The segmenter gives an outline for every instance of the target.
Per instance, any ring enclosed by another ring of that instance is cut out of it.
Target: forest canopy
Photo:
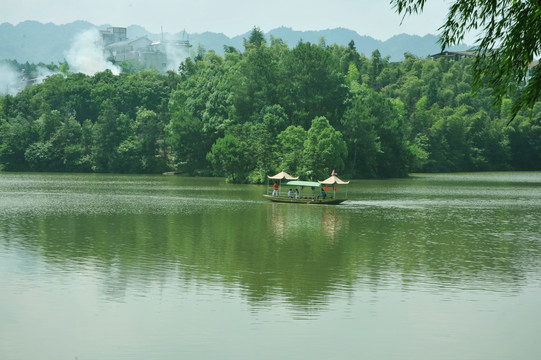
[[[450,3],[447,19],[440,29],[442,31],[440,39],[442,50],[451,46],[460,44],[468,32],[474,32],[478,34],[475,43],[476,54],[473,66],[473,85],[475,90],[491,86],[494,97],[494,103],[499,105],[505,97],[511,96],[513,100],[510,121],[514,119],[520,110],[525,107],[533,107],[541,95],[541,70],[540,66],[528,67],[541,52],[541,3],[537,0],[502,0],[498,1],[488,0],[455,0]],[[391,3],[398,12],[405,15],[422,12],[427,0],[391,0]]]
[[[511,99],[503,96],[501,105],[493,106],[490,88],[481,88],[472,95],[472,59],[455,60],[419,58],[407,53],[403,62],[391,62],[376,50],[369,56],[358,53],[352,41],[348,46],[326,45],[323,39],[317,44],[301,42],[290,50],[281,39],[271,38],[269,42],[256,27],[245,41],[243,50],[227,47],[224,57],[202,48],[179,65],[179,73],[169,72],[164,75],[152,70],[123,72],[118,76],[106,71],[91,76],[63,71],[23,90],[16,95],[0,95],[0,171],[23,171],[154,173],[173,171],[188,175],[225,177],[232,182],[264,182],[267,175],[283,170],[306,179],[323,179],[334,169],[349,178],[402,177],[412,172],[446,172],[502,170],[541,170],[541,104],[535,103],[530,111],[519,111],[514,121],[506,126],[513,109]]]

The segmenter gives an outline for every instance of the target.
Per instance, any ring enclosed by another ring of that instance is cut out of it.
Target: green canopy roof
[[[285,184],[285,185],[294,186],[313,187],[320,187],[321,185],[321,184],[317,182],[305,181],[300,181],[296,180],[294,181],[290,181]]]

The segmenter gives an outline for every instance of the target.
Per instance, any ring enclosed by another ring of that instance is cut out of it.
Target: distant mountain
[[[330,29],[317,31],[296,31],[290,28],[285,27],[281,27],[270,31],[266,36],[271,35],[276,38],[280,38],[286,42],[290,47],[294,47],[299,41],[308,42],[318,44],[322,37],[327,45],[335,44],[347,46],[352,39],[355,43],[357,49],[360,53],[364,52],[360,49],[369,49],[370,53],[377,48],[381,48],[382,42],[371,37],[367,36],[362,36],[351,30],[343,28]]]
[[[46,63],[63,61],[65,52],[70,48],[74,35],[96,26],[84,21],[78,21],[64,25],[57,25],[50,23],[45,24],[34,21],[26,21],[14,26],[8,23],[4,23],[0,24],[0,59],[12,59],[23,62],[37,63],[42,62]]]
[[[393,62],[403,60],[405,52],[410,53],[419,57],[425,57],[442,51],[438,43],[439,37],[435,35],[429,34],[422,36],[403,34],[397,35],[385,41],[377,40],[369,36],[359,34],[352,30],[341,28],[313,31],[298,31],[285,27],[281,27],[272,30],[265,34],[267,41],[270,41],[270,36],[281,39],[291,48],[295,47],[300,41],[314,43],[318,44],[322,37],[327,45],[335,44],[346,46],[353,40],[356,48],[359,53],[370,56],[373,51],[378,49],[383,57],[389,56]],[[206,32],[201,34],[193,34],[189,35],[190,42],[194,45],[194,49],[201,45],[207,50],[213,50],[223,55],[223,45],[232,46],[242,51],[243,49],[243,39],[249,37],[250,32],[231,38],[221,34]],[[457,51],[469,48],[467,45],[460,45],[448,49]],[[176,36],[181,36],[181,34],[176,34]]]
[[[63,62],[65,55],[72,43],[74,36],[90,28],[105,29],[111,25],[103,25],[97,26],[85,21],[78,21],[63,25],[57,25],[50,23],[45,24],[34,21],[25,21],[14,26],[8,23],[0,23],[0,59],[14,59],[20,62],[40,63]],[[439,52],[438,37],[430,34],[422,37],[414,35],[401,34],[384,41],[376,40],[369,36],[363,36],[352,30],[341,28],[313,31],[298,31],[285,27],[280,27],[270,31],[265,35],[269,42],[271,36],[282,39],[290,48],[295,47],[299,41],[319,43],[322,37],[327,45],[336,44],[346,46],[353,40],[359,53],[369,56],[374,50],[378,49],[382,56],[390,56],[392,61],[398,61],[403,59],[403,54],[407,52],[422,57]],[[224,45],[232,46],[243,52],[243,39],[249,37],[250,31],[244,34],[230,38],[223,34],[207,32],[198,34],[177,33],[172,35],[168,33],[162,34],[152,34],[142,27],[137,25],[127,27],[128,38],[133,39],[145,36],[152,40],[157,40],[163,37],[167,38],[188,39],[193,45],[192,51],[196,52],[199,46],[223,54]],[[462,50],[468,47],[464,45],[453,48],[453,50]]]
[[[440,52],[442,47],[438,44],[439,36],[428,34],[422,37],[415,35],[400,34],[394,36],[382,43],[382,45],[379,49],[383,56],[390,55],[392,59],[402,58],[405,51],[420,57],[425,57]],[[455,47],[449,50],[464,50],[469,47],[465,46],[459,47]]]
[[[196,52],[199,45],[203,47],[207,50],[213,50],[218,53],[223,54],[224,49],[224,45],[231,46],[243,51],[243,38],[249,36],[249,35],[238,36],[233,38],[230,38],[223,34],[219,33],[206,32],[199,34],[190,34],[188,39],[193,46]],[[182,34],[180,33],[175,36],[180,38]]]

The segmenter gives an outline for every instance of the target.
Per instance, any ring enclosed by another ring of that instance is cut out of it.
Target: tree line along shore
[[[488,87],[472,93],[472,59],[457,60],[421,58],[406,53],[403,62],[391,62],[376,50],[369,56],[359,54],[353,42],[345,46],[300,42],[290,50],[281,39],[272,38],[267,42],[262,32],[255,28],[244,44],[244,51],[226,46],[223,56],[202,48],[181,63],[178,72],[158,73],[125,61],[121,75],[114,75],[107,70],[91,76],[70,72],[66,63],[57,67],[58,73],[13,95],[0,95],[0,171],[15,171],[149,173],[175,172],[195,176],[221,176],[236,183],[262,183],[267,175],[283,170],[307,179],[323,178],[335,170],[347,178],[374,178],[403,177],[412,172],[433,172],[541,170],[541,103],[520,111],[510,124],[512,99],[507,98],[495,105]]]

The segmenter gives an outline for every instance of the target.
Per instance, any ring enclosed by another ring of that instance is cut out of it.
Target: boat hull
[[[263,197],[271,201],[275,202],[288,203],[311,204],[320,204],[333,205],[337,205],[347,200],[348,199],[336,199],[330,198],[326,199],[318,198],[297,198],[279,197],[268,195],[263,195]]]

